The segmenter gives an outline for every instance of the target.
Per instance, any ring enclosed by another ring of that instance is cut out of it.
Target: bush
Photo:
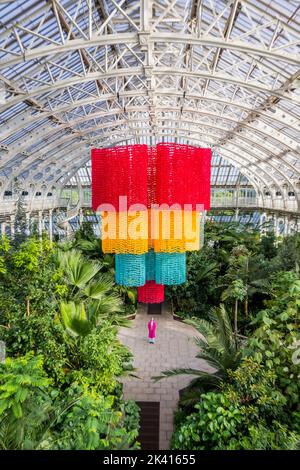
[[[288,448],[294,448],[299,437],[281,422],[286,419],[286,399],[275,386],[276,375],[271,371],[266,371],[264,367],[250,358],[244,358],[240,367],[229,374],[230,382],[224,385],[220,393],[211,392],[201,395],[201,400],[195,407],[195,411],[184,419],[173,435],[172,449],[193,450],[273,449]]]
[[[138,408],[132,403],[124,403],[117,400],[111,395],[104,396],[96,392],[90,387],[83,387],[74,382],[70,387],[62,391],[53,388],[51,379],[47,377],[43,368],[44,357],[29,353],[25,356],[14,359],[8,358],[0,367],[0,449],[64,449],[83,450],[121,449],[138,448],[136,441],[138,433]]]
[[[138,427],[134,419],[135,428],[130,426],[130,419],[132,419],[132,411],[126,416],[126,406],[122,409],[115,406],[115,400],[114,396],[109,395],[105,397],[77,387],[73,386],[68,392],[70,399],[75,394],[77,397],[81,392],[81,397],[70,410],[63,414],[58,421],[50,443],[50,448],[61,450],[112,450],[135,449],[140,447],[136,442],[138,434]]]
[[[276,375],[276,384],[282,392],[286,398],[291,411],[299,410],[300,383],[299,379],[300,375],[300,364],[293,360],[293,355],[300,340],[299,324],[300,318],[299,302],[300,296],[300,280],[297,274],[293,272],[282,272],[275,275],[271,287],[271,291],[272,299],[266,302],[266,309],[260,311],[253,323],[256,329],[249,341],[249,355],[253,355],[256,360],[262,363],[267,370],[272,370]]]

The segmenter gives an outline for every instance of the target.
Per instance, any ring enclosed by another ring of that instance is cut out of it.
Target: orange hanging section
[[[101,213],[102,231],[102,249],[104,253],[117,253],[124,254],[128,253],[135,254],[143,254],[148,252],[148,211],[126,211],[124,212],[105,212]]]

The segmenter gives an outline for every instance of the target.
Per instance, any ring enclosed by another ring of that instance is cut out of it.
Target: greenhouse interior
[[[0,450],[67,451],[168,451],[177,452],[211,451],[300,450],[300,1],[294,0],[0,0]]]

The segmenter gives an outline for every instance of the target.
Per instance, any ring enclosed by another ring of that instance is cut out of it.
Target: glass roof
[[[173,141],[214,148],[212,182],[213,186],[251,184],[258,191],[275,191],[285,187],[297,194],[300,175],[299,111],[300,101],[300,4],[298,0],[176,0],[169,2],[142,0],[20,0],[0,3],[0,189],[3,194],[16,176],[25,185],[64,186],[76,173],[84,185],[88,185],[90,147],[132,143],[154,144],[161,141]]]

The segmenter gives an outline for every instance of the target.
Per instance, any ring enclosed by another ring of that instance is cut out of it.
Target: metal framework
[[[153,0],[26,0],[20,1],[0,2],[0,200],[10,191],[15,177],[33,197],[38,191],[45,195],[60,190],[89,161],[90,147],[140,142],[151,144],[160,141],[173,141],[213,147],[217,172],[226,186],[233,173],[232,167],[237,168],[235,185],[239,185],[242,176],[254,187],[263,205],[266,197],[281,197],[285,208],[291,193],[296,201],[296,210],[300,211],[299,111],[300,107],[300,4],[297,0]],[[216,175],[214,185],[220,184]]]

